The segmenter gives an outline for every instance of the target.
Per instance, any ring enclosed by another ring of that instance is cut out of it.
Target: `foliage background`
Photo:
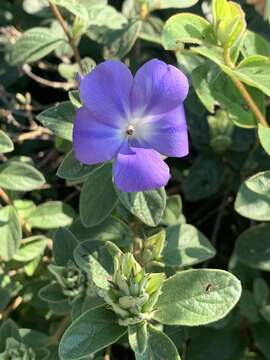
[[[182,359],[191,360],[217,359],[224,360],[270,359],[270,300],[269,296],[270,246],[270,130],[259,126],[256,120],[237,90],[224,73],[220,75],[217,61],[191,52],[193,41],[179,41],[187,44],[174,49],[169,46],[171,39],[164,29],[165,22],[173,15],[185,11],[212,20],[210,1],[109,1],[103,0],[53,1],[61,10],[72,38],[71,43],[45,0],[5,0],[0,3],[0,185],[1,206],[0,211],[0,353],[17,346],[17,342],[35,350],[35,355],[23,348],[24,359],[58,359],[57,348],[63,332],[70,322],[71,307],[70,294],[63,296],[63,285],[57,276],[60,267],[74,256],[68,247],[75,241],[88,241],[91,252],[96,251],[98,259],[104,260],[95,241],[112,241],[127,252],[132,246],[134,233],[148,237],[162,228],[166,230],[167,241],[162,257],[167,275],[192,267],[228,270],[240,279],[243,289],[240,302],[224,319],[202,327],[166,326],[162,329],[174,342]],[[145,207],[132,207],[129,199],[115,191],[103,178],[110,178],[109,165],[101,172],[91,173],[93,169],[79,164],[73,157],[71,139],[72,123],[79,100],[74,77],[80,69],[74,48],[78,48],[84,71],[90,71],[96,64],[108,58],[121,59],[129,65],[133,72],[149,59],[158,58],[177,66],[189,76],[191,86],[186,106],[190,140],[190,155],[183,159],[168,159],[173,177],[166,189],[167,203],[165,211],[164,193],[143,200]],[[240,58],[260,54],[267,58],[255,68],[249,67],[247,74],[250,94],[267,119],[269,116],[270,72],[269,59],[270,53],[269,5],[268,1],[238,1],[246,15],[248,29],[241,43]],[[127,345],[128,341],[124,338],[88,359],[131,359],[134,355]],[[183,3],[192,7],[181,10]],[[157,353],[153,359],[162,359]],[[75,305],[72,312],[80,311]],[[182,2],[178,9],[174,4]]]

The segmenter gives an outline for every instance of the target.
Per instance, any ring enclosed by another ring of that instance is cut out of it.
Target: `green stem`
[[[73,38],[70,33],[64,18],[63,17],[60,11],[57,6],[53,4],[49,1],[49,4],[52,12],[60,24],[68,39],[70,45],[73,51],[75,59],[79,66],[81,72],[82,74],[84,70],[82,64],[81,58],[77,47]]]
[[[258,121],[261,125],[265,127],[269,127],[269,126],[266,119],[254,101],[241,81],[233,75],[229,75],[231,79],[241,94],[245,101],[248,106],[255,116]],[[233,70],[235,66],[231,60],[230,55],[230,49],[225,47],[224,52],[224,59],[225,63],[229,68]]]

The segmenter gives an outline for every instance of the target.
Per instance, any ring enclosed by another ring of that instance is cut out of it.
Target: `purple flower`
[[[134,79],[128,67],[119,61],[106,61],[101,63],[90,73],[81,79],[79,88],[83,106],[77,110],[73,133],[73,141],[76,159],[85,164],[95,164],[113,160],[113,178],[116,185],[122,192],[135,192],[156,189],[166,185],[170,177],[169,166],[161,159],[161,154],[176,157],[182,157],[188,154],[188,137],[183,102],[187,95],[189,86],[186,76],[178,69],[161,61],[154,59],[144,64],[137,72]]]

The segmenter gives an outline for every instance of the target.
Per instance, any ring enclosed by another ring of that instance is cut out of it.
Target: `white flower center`
[[[131,136],[133,135],[135,131],[135,127],[131,124],[129,124],[126,130],[126,135]]]

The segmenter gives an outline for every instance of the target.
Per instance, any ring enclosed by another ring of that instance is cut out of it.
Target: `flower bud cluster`
[[[162,257],[162,252],[164,248],[165,242],[166,234],[164,230],[161,230],[161,231],[155,234],[143,241],[143,248],[141,252],[141,259],[143,264],[156,263],[160,262]]]
[[[86,283],[86,277],[84,273],[71,261],[69,262],[68,262],[65,268],[62,273],[60,284],[62,288],[63,294],[69,297],[69,298],[73,298],[78,296],[82,294],[84,292]]]
[[[16,340],[12,338],[8,338],[6,344],[6,349],[4,353],[0,355],[1,359],[6,360],[35,360],[36,356],[33,350],[25,345],[25,344],[21,343]]]
[[[154,306],[161,292],[161,288],[166,276],[162,273],[146,273],[131,253],[119,253],[114,256],[114,273],[110,282],[109,290],[99,290],[99,295],[103,297],[106,302],[119,317],[118,324],[125,326],[136,324],[148,320],[152,317]]]

